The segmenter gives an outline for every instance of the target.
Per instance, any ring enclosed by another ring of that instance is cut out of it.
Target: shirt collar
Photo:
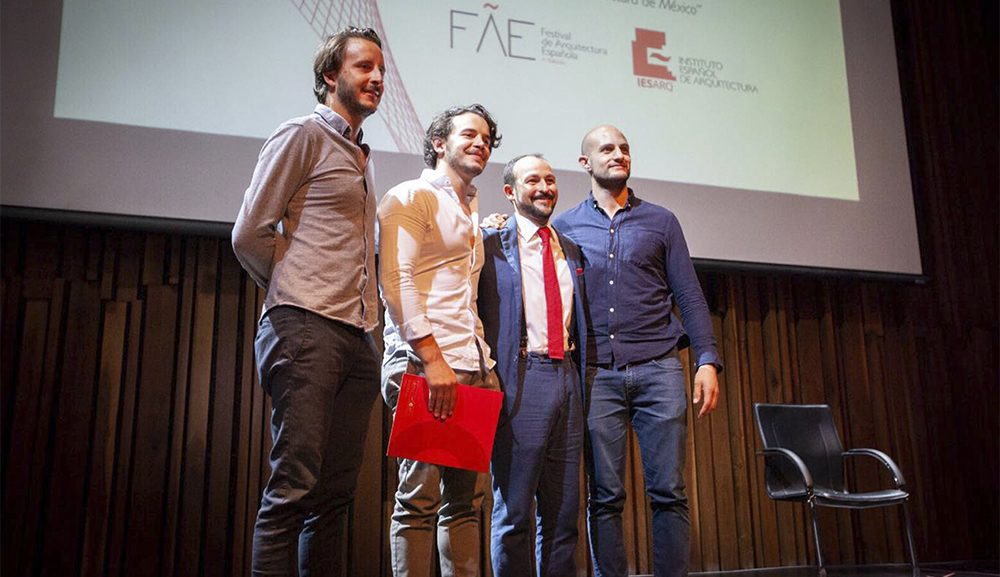
[[[347,121],[337,113],[327,106],[323,104],[318,104],[313,111],[318,114],[337,132],[349,140],[364,148],[368,145],[363,144],[364,131],[359,127],[356,140],[352,136],[352,131],[351,127]]]
[[[519,213],[515,212],[514,216],[516,221],[518,234],[522,241],[527,242],[534,238],[541,227]],[[550,229],[550,242],[554,244],[558,245],[558,239],[551,226],[548,224],[544,227]]]
[[[536,234],[540,227],[527,218],[516,212],[514,215],[516,222],[518,234],[524,241],[528,241]]]
[[[625,205],[619,210],[630,210],[633,206],[635,202],[635,197],[634,192],[629,186],[627,199]],[[604,213],[594,197],[592,189],[589,194],[589,204],[595,209]]]
[[[457,196],[449,177],[443,171],[439,171],[435,169],[425,168],[420,176],[434,187],[446,190]],[[470,184],[466,196],[470,199],[476,196],[478,190],[474,184]]]

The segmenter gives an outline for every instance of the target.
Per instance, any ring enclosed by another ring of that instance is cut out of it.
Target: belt
[[[567,355],[561,359],[553,358],[544,353],[528,352],[522,349],[519,356],[522,358],[529,358],[546,362],[550,362],[557,363],[569,360],[569,354],[572,351],[566,351]]]

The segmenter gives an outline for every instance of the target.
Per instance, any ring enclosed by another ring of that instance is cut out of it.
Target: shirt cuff
[[[697,367],[699,368],[703,365],[710,364],[715,366],[718,373],[723,372],[723,365],[716,352],[711,351],[709,352],[704,352],[699,355],[697,361]]]
[[[404,341],[409,341],[423,337],[432,334],[432,328],[429,320],[426,314],[422,314],[398,325],[398,330],[401,337]]]

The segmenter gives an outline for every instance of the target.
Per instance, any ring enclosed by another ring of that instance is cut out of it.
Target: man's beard
[[[344,79],[338,78],[335,94],[338,100],[347,110],[351,114],[358,117],[365,118],[371,115],[376,111],[376,107],[372,107],[361,102],[356,96],[353,90]]]
[[[449,158],[445,159],[446,163],[454,169],[458,173],[468,178],[469,181],[478,176],[484,171],[485,166],[480,166],[477,164],[471,164],[467,165],[461,162],[464,155],[456,154]]]
[[[552,211],[551,208],[548,212],[544,212],[538,208],[532,203],[523,203],[520,201],[516,201],[516,207],[518,212],[523,216],[537,223],[546,223],[551,215]]]
[[[607,190],[616,190],[625,186],[630,175],[621,176],[599,175],[593,173],[593,179],[603,188]]]

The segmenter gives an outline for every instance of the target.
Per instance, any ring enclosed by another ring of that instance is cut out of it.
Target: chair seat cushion
[[[908,492],[896,489],[854,493],[829,489],[815,486],[814,493],[817,505],[850,508],[866,508],[893,505],[900,503],[908,498]]]

